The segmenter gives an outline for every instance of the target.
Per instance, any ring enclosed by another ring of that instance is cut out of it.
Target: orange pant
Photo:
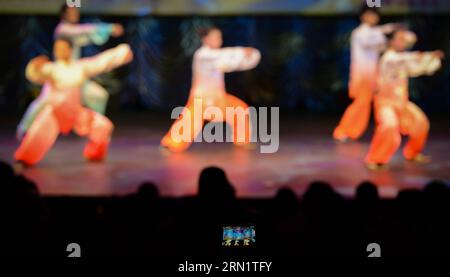
[[[377,124],[369,152],[366,158],[366,163],[375,163],[384,164],[388,163],[399,147],[401,143],[401,135],[409,135],[409,140],[403,151],[403,155],[408,159],[412,159],[418,154],[422,152],[427,140],[429,129],[429,122],[426,116],[421,109],[411,102],[407,102],[401,109],[393,105],[386,103],[376,103],[375,107]]]
[[[194,99],[191,98],[184,109],[181,116],[175,122],[167,134],[163,138],[161,141],[161,145],[165,146],[174,152],[181,152],[186,150],[192,143],[202,130],[203,126],[203,120],[196,125],[194,117]],[[239,145],[249,144],[251,136],[251,124],[249,115],[246,113],[245,120],[245,128],[244,132],[238,132],[237,128],[242,122],[237,123],[240,119],[238,115],[236,115],[232,118],[226,118],[226,108],[237,108],[239,107],[247,111],[248,106],[245,102],[234,96],[229,94],[226,94],[224,103],[217,106],[222,112],[224,118],[220,119],[213,119],[212,121],[218,122],[219,121],[224,121],[230,125],[233,129],[233,140],[234,144]],[[172,137],[172,130],[177,123],[179,124],[183,119],[188,119],[187,114],[190,114],[191,129],[190,136],[188,141],[175,141]],[[202,115],[206,107],[203,104],[202,111],[198,114]]]
[[[106,156],[113,127],[113,124],[107,118],[102,115],[85,108],[77,109],[75,113],[74,122],[58,116],[58,109],[48,104],[39,114],[27,132],[18,149],[15,154],[15,160],[24,162],[29,165],[33,165],[41,161],[52,146],[60,133],[67,133],[73,129],[79,135],[88,137],[89,141],[84,150],[84,155],[88,160],[97,161],[101,160]]]
[[[370,117],[372,99],[374,89],[373,80],[374,76],[371,79],[367,79],[356,82],[351,82],[349,88],[349,94],[354,100],[350,106],[346,110],[339,124],[334,131],[333,136],[336,139],[350,138],[356,140],[362,135],[367,128]]]

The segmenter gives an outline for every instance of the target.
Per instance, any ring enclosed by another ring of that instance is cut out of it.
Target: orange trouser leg
[[[194,140],[202,130],[203,124],[203,119],[199,122],[195,121],[194,114],[195,116],[194,100],[190,100],[187,104],[180,116],[173,124],[169,131],[163,138],[161,141],[161,145],[166,147],[175,152],[181,152],[186,150],[191,145]],[[184,134],[179,133],[180,129],[184,132],[189,129],[190,133],[189,134],[183,133]],[[196,112],[201,116],[203,112],[203,107],[201,110]],[[175,133],[176,137],[173,136]]]
[[[374,136],[372,140],[369,152],[366,158],[366,162],[369,163],[385,164],[389,162],[392,157],[400,146],[401,142],[400,125],[398,116],[395,110],[392,106],[388,105],[381,105],[376,108],[376,116],[377,124]]]
[[[89,140],[85,148],[83,153],[86,159],[93,161],[101,161],[106,157],[111,137],[114,127],[111,121],[103,115],[88,109],[82,108],[78,114],[77,121],[74,127],[76,133],[81,136],[87,136]]]
[[[227,94],[226,99],[226,107],[233,108],[242,108],[237,110],[234,116],[229,118],[226,118],[226,122],[232,127],[233,131],[233,143],[237,145],[242,145],[247,144],[251,141],[252,128],[250,120],[250,115],[248,112],[248,105],[243,101],[233,95]],[[224,112],[226,115],[226,108]]]
[[[44,107],[30,127],[20,145],[14,156],[16,161],[21,161],[29,165],[33,165],[42,160],[47,152],[48,152],[55,142],[60,132],[58,122],[54,114],[52,106],[48,106]]]
[[[334,131],[333,136],[336,139],[349,138],[354,139],[358,139],[364,132],[367,128],[370,117],[372,99],[373,95],[373,91],[370,82],[366,81],[367,82],[361,82],[357,85],[355,85],[350,89],[355,91],[351,93],[354,97],[354,101],[346,110],[339,124]]]
[[[421,109],[411,102],[409,102],[406,106],[404,110],[401,115],[400,123],[400,127],[402,134],[409,136],[409,140],[404,148],[403,153],[406,159],[413,159],[416,155],[421,153],[426,143],[430,126],[429,122],[425,114]]]

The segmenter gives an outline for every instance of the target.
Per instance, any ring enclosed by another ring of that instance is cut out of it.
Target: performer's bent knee
[[[109,119],[102,115],[95,112],[91,127],[91,130],[89,134],[89,138],[91,141],[98,142],[105,142],[109,141],[111,136],[114,129],[114,125],[113,124]]]

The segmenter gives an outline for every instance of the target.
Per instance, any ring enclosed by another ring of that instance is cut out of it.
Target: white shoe
[[[431,162],[432,160],[431,156],[428,156],[421,153],[420,153],[411,159],[409,159],[410,161],[421,164],[426,164]]]
[[[338,138],[333,139],[338,143],[346,143],[350,141],[351,140],[347,137],[342,137]]]
[[[367,169],[369,169],[371,171],[382,171],[388,169],[388,165],[387,164],[375,163],[367,163],[366,165]]]

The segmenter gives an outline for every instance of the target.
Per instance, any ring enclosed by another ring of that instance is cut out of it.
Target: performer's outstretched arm
[[[119,46],[103,52],[95,56],[89,58],[85,58],[81,60],[82,66],[86,76],[88,78],[110,71],[127,63],[131,62],[133,58],[133,54],[128,44],[120,44]]]
[[[107,42],[110,37],[115,35],[117,36],[123,33],[123,29],[121,25],[115,24],[100,23],[92,24],[75,24],[61,23],[55,31],[55,37],[68,37],[72,38],[73,43],[78,47],[83,47],[92,44],[101,45]]]
[[[440,59],[443,58],[443,52],[439,51],[434,51],[432,52],[415,52],[403,53],[403,60],[406,64],[408,68],[408,73],[410,77],[417,77],[423,75],[431,75],[441,68],[442,64]]]
[[[212,57],[207,57],[216,59],[215,64],[221,71],[225,72],[242,71],[252,69],[256,67],[259,63],[261,58],[261,54],[257,49],[248,47],[226,47],[228,48],[217,49],[212,52]]]
[[[397,30],[402,29],[406,29],[406,27],[404,24],[398,23],[387,23],[389,24],[384,24],[377,27],[384,35],[390,34]]]

